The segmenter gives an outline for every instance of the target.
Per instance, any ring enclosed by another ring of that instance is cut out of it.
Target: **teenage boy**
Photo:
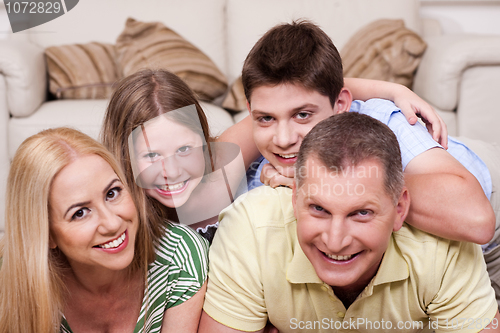
[[[461,143],[449,138],[448,151],[441,148],[420,124],[409,125],[400,111],[392,102],[383,100],[352,101],[351,92],[344,87],[341,57],[330,39],[318,26],[306,21],[300,21],[276,26],[267,32],[254,46],[247,57],[243,67],[242,80],[252,120],[254,140],[263,157],[284,176],[293,177],[293,167],[303,137],[320,121],[334,114],[350,111],[365,113],[386,123],[395,133],[401,145],[406,184],[413,198],[407,219],[410,224],[430,233],[447,238],[484,244],[491,240],[495,229],[495,215],[489,200],[490,196],[496,210],[500,210],[500,196],[492,192],[491,177],[487,166],[477,155]],[[500,162],[494,170],[495,174],[500,173]]]
[[[199,332],[264,331],[267,320],[281,332],[313,331],[317,332],[350,331],[364,332],[381,331],[417,332],[423,329],[441,331],[500,332],[498,307],[479,245],[449,240],[426,233],[404,223],[410,204],[410,195],[405,186],[399,146],[396,137],[386,125],[368,116],[352,112],[333,116],[319,123],[304,139],[297,157],[294,189],[263,186],[251,191],[220,214],[221,223],[211,248],[208,285]]]

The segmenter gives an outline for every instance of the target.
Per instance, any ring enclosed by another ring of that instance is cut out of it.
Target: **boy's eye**
[[[263,123],[269,122],[273,120],[273,117],[269,116],[263,116],[258,119],[261,122],[265,122]]]
[[[310,115],[310,113],[306,112],[300,112],[296,114],[296,117],[299,119],[304,120],[302,119],[307,119]]]

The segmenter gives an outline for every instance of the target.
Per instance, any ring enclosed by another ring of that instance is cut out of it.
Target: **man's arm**
[[[444,149],[434,148],[426,151],[413,158],[408,164],[405,170],[405,180],[411,196],[411,204],[407,222],[424,231],[446,238],[454,240],[468,241],[481,244],[487,243],[493,236],[495,227],[495,216],[490,203],[477,179]]]
[[[236,330],[226,326],[218,322],[212,318],[204,311],[203,310],[201,317],[200,325],[199,328],[198,332],[201,333],[228,333],[239,332],[243,332],[245,331]],[[255,332],[261,333],[266,332],[264,331],[266,330],[262,329],[258,331]]]

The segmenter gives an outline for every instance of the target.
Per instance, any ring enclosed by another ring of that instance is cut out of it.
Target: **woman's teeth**
[[[175,183],[177,184],[159,185],[157,186],[158,188],[164,191],[170,191],[168,192],[180,190],[185,185],[186,181],[182,181],[184,182]]]
[[[108,249],[111,248],[115,248],[121,245],[125,239],[126,236],[125,231],[121,236],[113,241],[103,244],[104,245],[99,245],[100,248]]]
[[[278,154],[280,157],[285,158],[293,158],[297,156],[297,154],[288,154],[284,155],[282,154]]]
[[[339,256],[327,254],[325,253],[328,258],[339,261],[345,261],[350,259],[354,256],[352,255],[344,255],[346,256],[339,255]]]

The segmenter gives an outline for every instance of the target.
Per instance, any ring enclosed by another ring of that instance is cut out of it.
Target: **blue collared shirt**
[[[357,112],[368,115],[382,122],[392,129],[398,140],[401,149],[403,169],[405,169],[408,163],[415,157],[431,148],[442,147],[432,137],[424,126],[420,123],[413,125],[409,124],[405,117],[397,106],[391,101],[380,99],[371,99],[365,102],[357,100],[353,101],[351,105],[350,112]],[[471,150],[464,144],[452,137],[448,137],[448,152],[455,158],[470,172],[476,177],[489,200],[491,196],[492,186],[491,176],[488,169],[484,162]],[[247,174],[248,184],[248,190],[263,185],[260,181],[260,175],[263,165],[269,162],[261,156],[250,168]]]

